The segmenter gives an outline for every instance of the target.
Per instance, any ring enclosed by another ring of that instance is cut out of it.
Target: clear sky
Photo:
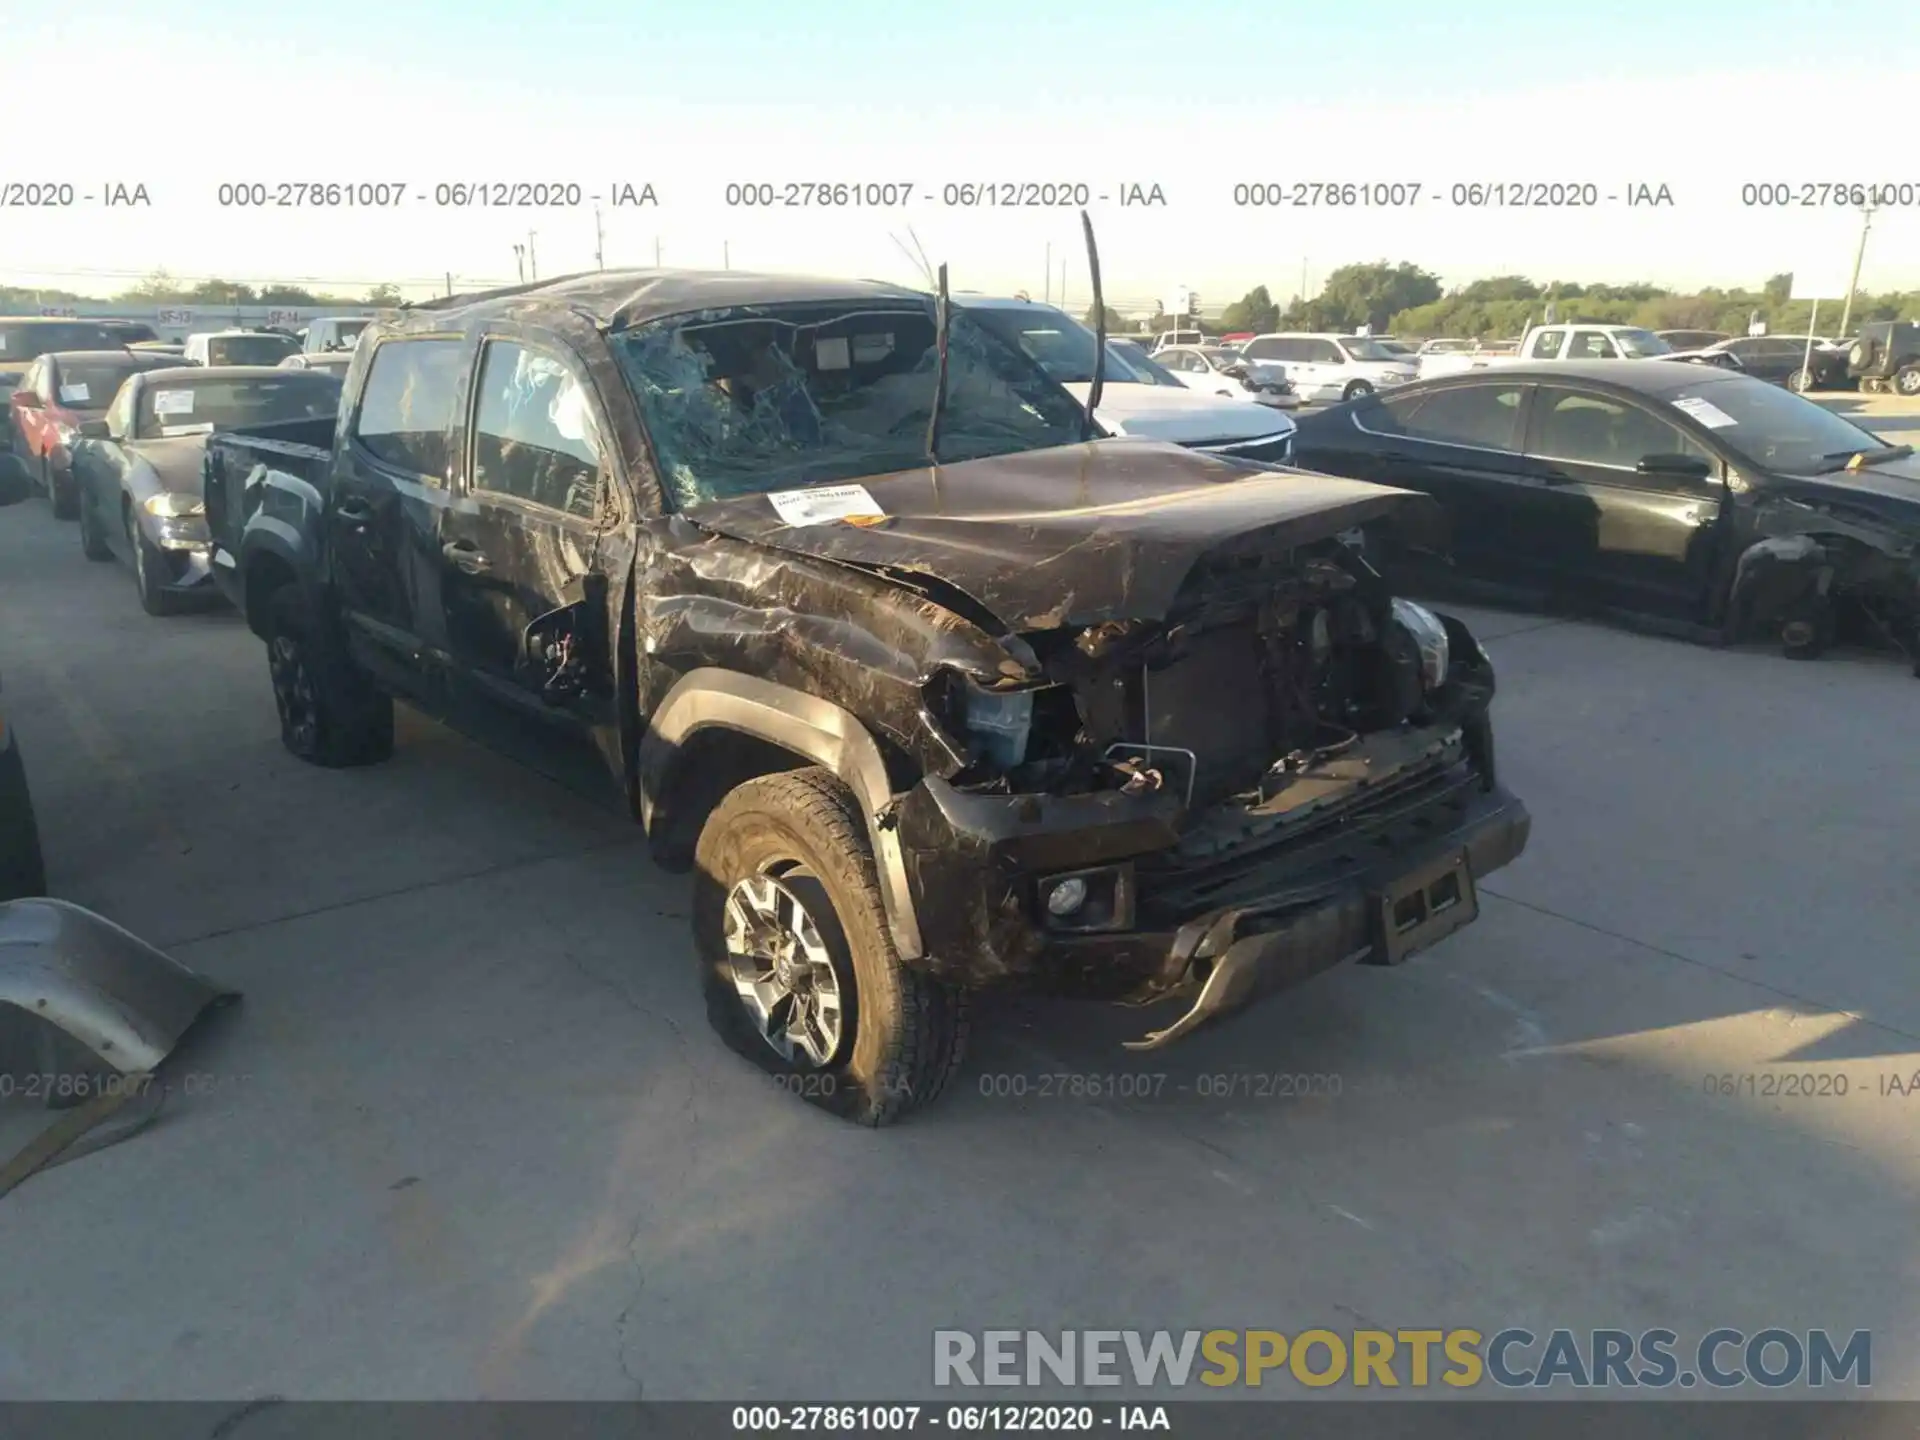
[[[945,205],[946,186],[995,181],[1087,183],[1111,299],[1142,304],[1184,285],[1220,301],[1262,282],[1282,297],[1348,260],[1409,259],[1458,284],[1484,274],[1755,286],[1775,271],[1850,263],[1860,220],[1852,209],[1745,206],[1743,183],[1856,182],[1904,185],[1904,203],[1876,216],[1862,285],[1920,287],[1920,159],[1899,112],[1920,68],[1920,8],[1904,0],[1439,1],[1346,3],[970,0],[965,4],[440,0],[335,0],[322,4],[224,0],[5,0],[0,87],[13,123],[0,182],[67,181],[83,196],[117,181],[147,186],[150,208],[0,209],[0,280],[108,292],[151,270],[252,280],[307,277],[345,288],[394,279],[418,292],[451,270],[460,285],[515,277],[515,244],[531,244],[540,274],[592,267],[599,193],[607,264],[709,264],[917,279],[894,240],[911,230],[959,288],[1051,290],[1084,305],[1088,285],[1074,210]],[[221,207],[223,182],[393,183],[406,200],[384,210]],[[726,204],[728,182],[904,182],[907,206],[749,209]],[[1236,183],[1331,181],[1420,185],[1417,204],[1386,208],[1236,207]],[[440,185],[492,181],[579,184],[581,204],[533,211],[436,204]],[[1520,181],[1595,186],[1592,208],[1521,210],[1455,203],[1454,187]],[[619,184],[653,184],[657,207],[611,205]],[[1165,207],[1119,207],[1129,184],[1161,187]],[[1629,207],[1626,194],[1667,185],[1673,205]]]

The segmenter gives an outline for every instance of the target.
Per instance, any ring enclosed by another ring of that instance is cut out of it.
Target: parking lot
[[[281,750],[261,646],[230,613],[149,619],[121,567],[85,563],[74,530],[36,501],[0,515],[0,675],[35,787],[52,886],[246,993],[176,1057],[180,1082],[153,1130],[39,1175],[0,1202],[0,1397],[863,1398],[932,1396],[932,1331],[943,1328],[1466,1327],[1873,1330],[1875,1395],[1920,1398],[1909,1338],[1920,1323],[1920,1107],[1914,839],[1920,811],[1913,733],[1920,683],[1892,658],[1844,653],[1807,665],[1516,613],[1468,613],[1499,667],[1501,768],[1536,817],[1528,853],[1482,886],[1483,920],[1399,970],[1348,966],[1174,1049],[1140,1056],[1119,1047],[1159,1018],[1034,1000],[986,1006],[957,1091],[896,1130],[860,1132],[787,1096],[710,1036],[693,974],[683,880],[656,872],[628,824],[404,711],[396,759],[368,770],[310,769]],[[1912,436],[1920,405],[1841,397],[1882,432]],[[45,1113],[0,1106],[0,1149],[14,1149]],[[1805,1094],[1767,1095],[1778,1075],[1818,1077]]]

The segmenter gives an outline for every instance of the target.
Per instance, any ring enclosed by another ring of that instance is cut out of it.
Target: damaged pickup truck
[[[1137,1044],[1149,1049],[1344,960],[1395,964],[1476,918],[1476,880],[1521,853],[1530,818],[1495,777],[1491,665],[1465,627],[1392,595],[1352,542],[1355,532],[1435,523],[1431,501],[1408,492],[1101,434],[1083,406],[1025,355],[944,299],[886,285],[724,273],[606,272],[433,302],[372,325],[353,356],[336,435],[297,425],[210,440],[205,490],[218,574],[265,643],[287,748],[320,765],[375,762],[391,752],[395,696],[568,782],[604,786],[643,823],[662,864],[696,871],[693,929],[710,1019],[729,1044],[818,1103],[858,1123],[884,1124],[938,1094],[960,1062],[971,991],[1002,986],[1182,1009]]]

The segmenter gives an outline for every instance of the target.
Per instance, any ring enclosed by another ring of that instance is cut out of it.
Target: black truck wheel
[[[391,757],[394,740],[393,702],[329,642],[309,614],[297,590],[289,585],[273,595],[269,611],[268,662],[283,744],[294,755],[318,766],[341,768],[377,763]]]
[[[968,1026],[967,995],[903,964],[890,936],[864,821],[849,790],[825,769],[813,768],[759,777],[734,789],[709,816],[697,844],[693,928],[709,1020],[724,1041],[793,1093],[855,1123],[878,1127],[939,1096],[961,1063]]]
[[[1901,396],[1910,397],[1920,395],[1920,363],[1910,362],[1898,371],[1893,381],[1893,387]]]

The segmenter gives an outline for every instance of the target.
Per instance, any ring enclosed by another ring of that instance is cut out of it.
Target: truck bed
[[[238,606],[242,603],[236,578],[242,538],[249,523],[273,493],[306,488],[325,491],[336,424],[333,418],[296,420],[216,433],[208,438],[203,474],[204,498],[212,548],[212,571],[217,583]],[[274,476],[284,477],[281,485],[271,483]]]

